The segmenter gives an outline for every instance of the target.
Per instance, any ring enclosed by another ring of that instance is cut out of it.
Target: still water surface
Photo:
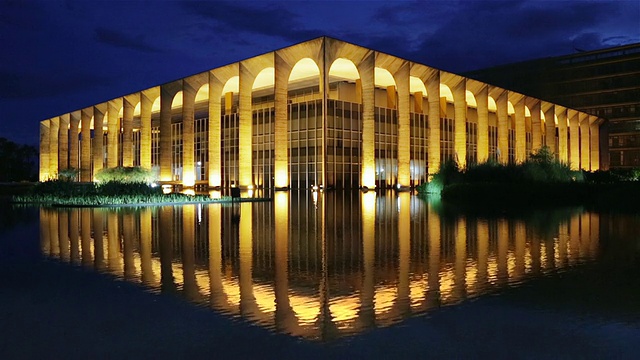
[[[525,283],[536,277],[566,271],[577,265],[597,261],[601,254],[601,237],[611,238],[622,233],[633,249],[639,226],[632,220],[624,222],[629,229],[614,228],[599,214],[572,208],[532,213],[521,218],[460,215],[443,212],[440,205],[406,193],[379,194],[354,192],[298,193],[277,192],[272,202],[127,208],[40,209],[40,248],[45,256],[111,274],[124,280],[142,284],[152,292],[180,294],[189,301],[228,315],[242,318],[275,331],[309,339],[326,340],[357,334],[368,329],[388,326],[467,299]]]

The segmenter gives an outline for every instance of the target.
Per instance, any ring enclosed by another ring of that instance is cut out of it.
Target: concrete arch
[[[261,90],[266,88],[275,87],[275,67],[266,67],[259,72],[256,76],[252,85],[252,91]]]
[[[209,135],[208,142],[209,172],[208,176],[209,186],[213,188],[218,188],[222,186],[222,164],[221,143],[222,129],[221,120],[223,103],[220,99],[224,96],[230,100],[224,102],[225,110],[231,111],[233,106],[233,93],[239,93],[240,80],[239,75],[239,63],[235,63],[219,68],[213,70],[209,72]],[[228,97],[224,94],[231,94]]]
[[[374,86],[386,89],[390,86],[396,86],[396,82],[392,74],[386,69],[378,67],[375,67],[374,71]]]
[[[292,82],[311,78],[316,77],[319,79],[320,75],[320,68],[313,59],[307,57],[301,59],[297,62],[295,64],[289,73],[288,82]]]
[[[198,103],[209,100],[209,84],[207,83],[202,85],[196,90],[196,93],[195,102]]]
[[[492,112],[496,112],[497,110],[497,105],[495,99],[491,96],[489,96],[488,99],[488,110]]]
[[[453,102],[454,100],[454,98],[453,93],[448,85],[441,83],[440,86],[440,96],[441,98],[445,98],[447,102]]]
[[[327,76],[327,85],[337,81],[340,82],[345,81],[351,83],[355,83],[355,91],[341,91],[341,85],[339,85],[337,91],[329,92],[328,97],[332,99],[349,101],[357,103],[362,103],[362,83],[360,78],[360,74],[355,64],[351,60],[344,58],[338,58],[329,65]]]
[[[360,79],[360,75],[356,66],[351,60],[344,58],[338,58],[330,64],[329,71],[329,76],[334,76],[342,79],[354,81]]]
[[[209,87],[209,77],[207,71],[184,79],[182,86],[182,152],[182,175],[181,179],[184,187],[191,187],[195,185],[196,177],[195,144],[195,119],[197,98],[201,98],[200,105],[205,105],[204,109],[208,112],[208,108],[207,104],[202,104],[205,100],[208,101],[209,97],[208,91]],[[174,103],[178,96],[179,92],[174,99]],[[201,167],[203,162],[200,162]]]
[[[508,101],[507,104],[507,111],[508,115],[514,115],[515,113],[515,109],[513,103],[510,101]]]
[[[342,42],[331,38],[325,38],[325,59],[327,64],[332,64],[337,58],[344,58],[354,63],[358,70],[362,86],[362,100],[363,105],[362,118],[362,133],[361,174],[360,186],[368,188],[375,188],[375,180],[374,118],[375,106],[374,77],[374,70],[376,63],[375,52],[371,50],[351,44]]]
[[[468,90],[465,90],[465,100],[468,107],[478,108],[477,107],[477,101],[475,96],[474,93]]]
[[[409,80],[410,82],[410,91],[412,94],[418,92],[422,92],[424,97],[427,97],[428,95],[426,87],[423,81],[419,78],[415,76],[410,76]]]

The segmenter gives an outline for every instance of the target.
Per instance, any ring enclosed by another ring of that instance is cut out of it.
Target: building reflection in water
[[[41,249],[46,256],[112,274],[128,281],[141,283],[152,291],[178,293],[191,301],[230,315],[239,316],[276,331],[312,339],[327,340],[394,323],[444,305],[452,304],[546,272],[563,268],[596,257],[600,223],[598,215],[577,210],[541,213],[539,218],[526,219],[488,218],[439,214],[438,206],[406,193],[382,195],[371,192],[288,193],[278,191],[271,202],[108,209],[41,209]]]

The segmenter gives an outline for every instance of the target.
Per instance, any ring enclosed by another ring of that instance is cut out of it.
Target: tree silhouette
[[[17,144],[5,138],[0,137],[0,182],[31,181],[37,181],[38,175],[37,169],[38,161],[38,151],[34,146]]]

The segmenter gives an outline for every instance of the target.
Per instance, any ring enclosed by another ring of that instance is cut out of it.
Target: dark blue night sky
[[[459,72],[522,60],[574,53],[579,50],[589,50],[640,42],[640,1],[542,1],[525,0],[489,1],[312,1],[54,1],[0,0],[0,136],[17,142],[36,145],[38,141],[39,121],[143,89],[323,35],[330,36],[453,72]]]

